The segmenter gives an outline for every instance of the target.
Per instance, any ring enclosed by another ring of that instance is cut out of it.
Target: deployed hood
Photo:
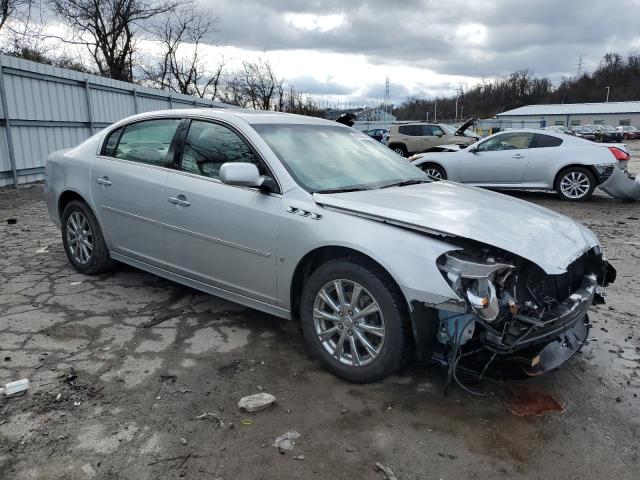
[[[454,134],[456,135],[465,136],[465,131],[476,122],[477,119],[473,118],[471,118],[465,122],[456,130]]]
[[[445,181],[439,181],[408,186],[331,194],[313,194],[314,200],[321,205],[357,215],[434,234],[442,234],[470,239],[508,251],[535,263],[549,274],[562,274],[571,262],[599,243],[590,230],[569,218],[534,204],[486,190]]]

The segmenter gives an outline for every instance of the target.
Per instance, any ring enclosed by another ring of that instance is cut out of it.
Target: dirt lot
[[[286,479],[291,478],[356,479],[385,478],[375,462],[391,467],[398,479],[530,478],[573,479],[599,478],[637,479],[640,468],[640,281],[640,204],[621,204],[601,193],[587,204],[564,204],[548,193],[522,193],[517,196],[564,213],[590,226],[598,234],[618,272],[618,281],[608,289],[608,305],[593,310],[593,342],[561,371],[528,381],[527,385],[550,394],[565,405],[566,411],[538,417],[516,417],[503,404],[522,384],[486,383],[487,397],[473,397],[456,388],[447,398],[443,397],[444,372],[413,363],[384,383],[362,386],[348,384],[324,372],[308,355],[296,325],[238,306],[121,265],[114,273],[97,277],[80,276],[68,265],[57,230],[46,217],[40,185],[27,188],[0,191],[0,383],[26,377],[34,384],[25,396],[0,401],[0,479],[61,479],[92,478]],[[278,396],[276,406],[255,414],[241,413],[235,405],[240,397],[263,390]],[[301,434],[293,450],[282,454],[272,445],[275,437],[294,429]],[[144,320],[169,313],[177,315],[151,328],[140,328]],[[17,225],[7,225],[7,218],[17,218]],[[631,170],[640,171],[638,159]],[[633,148],[640,153],[640,141]]]

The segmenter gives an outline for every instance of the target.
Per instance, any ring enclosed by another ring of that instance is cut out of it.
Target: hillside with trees
[[[609,94],[609,101],[617,101],[640,100],[640,55],[630,55],[625,58],[617,53],[609,53],[603,57],[597,69],[591,73],[585,73],[578,77],[564,78],[555,88],[549,79],[535,76],[533,72],[526,70],[518,71],[490,82],[483,82],[465,91],[461,88],[459,96],[442,97],[430,99],[411,97],[394,109],[394,114],[401,120],[415,120],[434,119],[434,112],[439,120],[455,120],[457,103],[457,119],[474,117],[489,118],[500,112],[531,104],[604,102],[607,94],[606,87],[610,87]]]

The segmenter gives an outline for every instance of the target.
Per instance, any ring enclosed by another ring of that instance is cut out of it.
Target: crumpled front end
[[[476,371],[482,376],[491,363],[506,362],[517,364],[527,374],[536,375],[559,367],[576,353],[587,341],[589,329],[588,311],[593,303],[605,303],[600,288],[615,280],[615,271],[605,259],[599,247],[594,247],[570,264],[562,274],[550,275],[534,264],[507,253],[498,253],[485,249],[478,253],[469,254],[465,249],[444,254],[438,261],[439,269],[461,300],[459,311],[438,310],[439,330],[436,338],[444,349],[447,363],[454,379],[458,365],[464,357],[476,354],[483,359]]]

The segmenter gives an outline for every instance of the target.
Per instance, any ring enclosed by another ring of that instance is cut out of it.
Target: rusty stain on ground
[[[504,403],[511,413],[517,416],[525,417],[534,416],[542,416],[548,413],[557,412],[564,413],[566,409],[562,403],[550,395],[532,387],[519,385],[508,388],[508,397],[504,399]]]

